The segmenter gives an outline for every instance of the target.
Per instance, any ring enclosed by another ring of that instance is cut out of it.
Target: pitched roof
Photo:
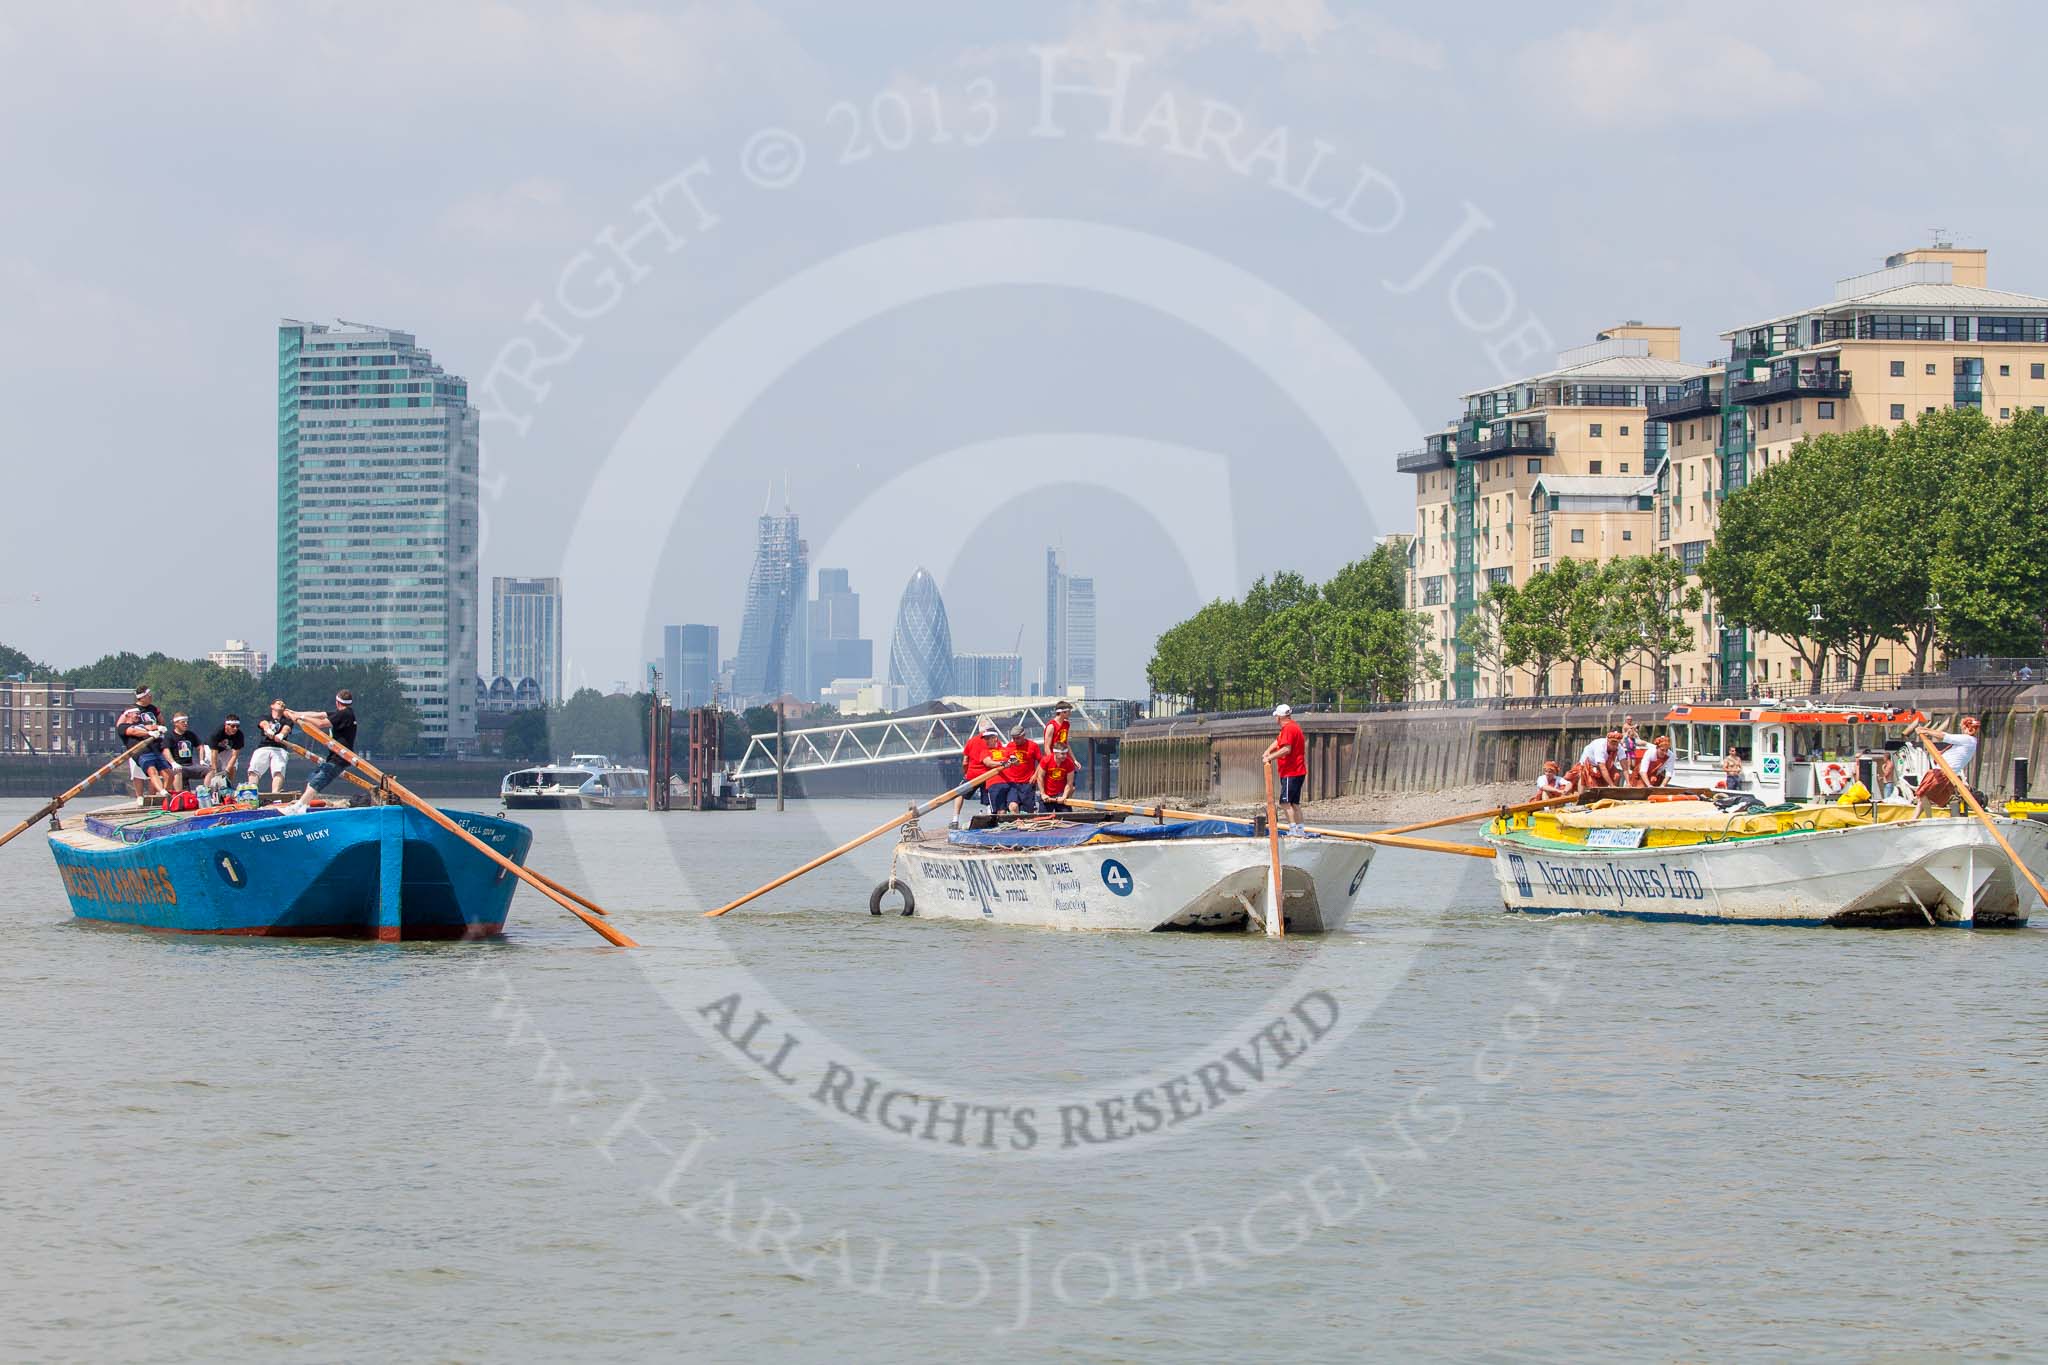
[[[1977,286],[1921,282],[1903,284],[1841,298],[1721,332],[1722,338],[1733,338],[1741,333],[1813,315],[1884,308],[1946,312],[1969,312],[1977,310],[2025,310],[2048,314],[2048,298]]]
[[[1508,388],[1557,381],[1579,382],[1609,379],[1623,381],[1676,382],[1696,377],[1714,370],[1714,366],[1642,356],[1611,356],[1586,361],[1582,363],[1503,383],[1495,383],[1461,394],[1460,398],[1470,398]]]

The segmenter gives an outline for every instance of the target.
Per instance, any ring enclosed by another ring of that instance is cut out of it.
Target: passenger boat
[[[1925,718],[1915,711],[1830,711],[1765,702],[1752,706],[1676,707],[1666,718],[1674,749],[1674,793],[1616,788],[1585,793],[1582,803],[1496,818],[1487,832],[1505,908],[1516,911],[1787,925],[2023,925],[2031,902],[2011,858],[1977,819],[1933,810],[1920,819],[1908,793],[1928,760],[1892,730]],[[2048,870],[2048,824],[1994,816],[2007,840],[2031,870]],[[1723,756],[1731,750],[1745,760],[1749,776],[1742,791],[1712,791]],[[1878,764],[1892,757],[1897,779],[1876,796]]]
[[[502,932],[515,884],[513,876],[408,805],[322,806],[295,815],[279,805],[223,807],[176,813],[128,803],[65,818],[48,841],[75,917],[157,931],[200,934],[361,938],[382,941],[479,938]],[[507,858],[522,865],[533,836],[525,826],[493,816],[450,809],[442,813]]]
[[[646,809],[648,801],[648,770],[619,764],[601,754],[576,754],[561,763],[531,767],[510,772],[501,780],[501,801],[507,809]]]
[[[1078,814],[1063,818],[949,831],[942,840],[918,833],[899,844],[891,879],[876,888],[869,907],[877,915],[892,889],[902,896],[902,915],[1062,929],[1151,931],[1263,929],[1266,924],[1269,840],[1248,820],[1094,820]],[[1288,933],[1331,933],[1343,923],[1371,862],[1372,845],[1312,836],[1281,838],[1284,926]]]

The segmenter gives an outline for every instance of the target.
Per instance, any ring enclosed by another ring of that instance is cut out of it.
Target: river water
[[[1325,939],[1069,934],[869,917],[867,891],[888,869],[887,840],[716,922],[695,913],[887,818],[889,803],[817,802],[746,814],[540,813],[533,863],[599,898],[646,948],[625,954],[525,890],[502,942],[402,946],[172,939],[74,924],[36,834],[0,850],[0,1354],[33,1359],[881,1359],[1493,1357],[1650,1359],[2035,1355],[2048,1337],[2048,1005],[2044,932],[1834,931],[1526,919],[1502,914],[1483,861],[1383,850],[1344,932]]]

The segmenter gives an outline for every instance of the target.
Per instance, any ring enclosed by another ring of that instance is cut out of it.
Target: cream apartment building
[[[1656,476],[1664,458],[1664,425],[1649,420],[1648,406],[1675,397],[1685,384],[1706,378],[1712,368],[1679,360],[1679,329],[1632,322],[1599,332],[1594,343],[1561,353],[1555,368],[1539,375],[1466,393],[1462,417],[1397,459],[1397,468],[1417,478],[1415,534],[1410,546],[1410,602],[1430,619],[1432,641],[1445,675],[1439,691],[1446,697],[1486,697],[1503,690],[1496,672],[1458,654],[1456,632],[1480,595],[1493,583],[1525,584],[1532,573],[1564,557],[1597,560],[1656,550]],[[1506,678],[1507,692],[1532,690],[1526,669]],[[1549,681],[1553,693],[1569,688],[1569,667],[1558,666]],[[1623,675],[1633,689],[1650,684],[1639,667]]]
[[[1720,503],[1809,435],[1895,425],[1941,407],[1974,405],[1996,420],[2048,406],[2048,299],[1989,288],[1986,251],[1941,245],[1893,254],[1881,270],[1839,281],[1832,300],[1721,333],[1729,348],[1725,361],[1649,406],[1647,415],[1668,429],[1668,457],[1655,478],[1656,545],[1695,570],[1712,540]],[[1806,682],[1790,643],[1723,627],[1709,602],[1693,619],[1698,648],[1671,660],[1666,681],[1671,686],[1790,692]],[[1903,646],[1882,646],[1871,662],[1873,682],[1911,668],[1911,653]],[[1830,659],[1828,682],[1851,677],[1848,659]]]

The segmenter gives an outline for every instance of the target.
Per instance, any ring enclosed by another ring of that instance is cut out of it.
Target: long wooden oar
[[[1264,775],[1269,844],[1268,890],[1266,933],[1272,937],[1284,936],[1284,903],[1282,895],[1282,863],[1280,850],[1277,807],[1275,796],[1274,763],[1261,762]]]
[[[1387,832],[1366,832],[1307,826],[1305,832],[1331,838],[1487,859],[1496,858],[1496,853],[1492,848],[1432,840],[1411,838]],[[1075,806],[1148,816],[1198,820],[1225,818],[1209,813],[1173,809],[1161,806],[1145,807],[1075,798],[1068,803]]]
[[[1916,736],[1959,794],[1968,807],[1984,825],[2043,901],[2044,906],[2048,906],[2048,891],[2026,865],[1945,757],[1924,732],[1916,732]]]
[[[1393,827],[1376,833],[1387,835],[1397,835],[1473,821],[1502,818],[1572,802],[1580,799],[1576,793],[1511,805],[1493,807],[1445,817]]]
[[[568,897],[597,915],[608,917],[608,911],[591,900],[536,869],[526,868],[527,872],[536,880],[555,892]],[[374,793],[379,790],[378,785],[364,778],[352,769],[344,769],[342,774],[344,778],[363,790]],[[320,761],[319,757],[303,747],[289,740],[282,740],[284,746],[305,758],[316,763]]]
[[[640,946],[624,933],[588,912],[567,896],[557,893],[532,872],[501,854],[434,807],[412,793],[400,783],[366,761],[316,726],[301,720],[300,727],[328,748],[332,754],[359,769],[386,791],[473,847],[492,861],[561,906],[615,946],[631,948]]]
[[[0,845],[4,845],[84,791],[122,762],[131,758],[151,743],[151,737],[139,741],[69,789],[49,801],[0,837]]]
[[[806,874],[856,848],[929,813],[977,788],[1002,771],[997,768],[987,771],[910,810],[907,814],[894,816],[886,823],[792,870],[722,906],[703,912],[704,917],[718,917]]]

